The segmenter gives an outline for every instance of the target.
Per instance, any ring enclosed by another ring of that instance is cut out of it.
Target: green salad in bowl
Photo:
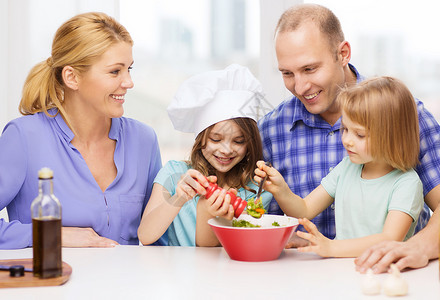
[[[237,219],[230,220],[220,217],[211,218],[208,222],[223,247],[231,259],[242,261],[266,261],[276,259],[279,257],[292,234],[298,225],[297,219],[288,216],[264,214],[257,219],[247,214],[241,214]]]

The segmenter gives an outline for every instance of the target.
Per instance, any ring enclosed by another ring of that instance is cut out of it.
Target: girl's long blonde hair
[[[103,13],[94,12],[77,15],[65,22],[57,31],[53,40],[51,57],[46,60],[39,63],[33,67],[28,75],[23,88],[21,101],[19,107],[20,114],[27,115],[34,114],[38,112],[44,112],[49,116],[48,110],[55,107],[67,120],[68,118],[63,108],[64,96],[64,85],[62,77],[62,71],[65,66],[71,66],[80,74],[86,72],[95,61],[110,47],[119,42],[126,42],[133,46],[133,42],[127,30],[118,22],[113,18]]]
[[[343,110],[352,121],[366,128],[369,139],[367,143],[368,148],[373,158],[380,158],[385,160],[388,164],[397,169],[405,171],[416,166],[418,162],[420,142],[418,116],[416,104],[414,99],[408,88],[398,79],[384,76],[369,79],[357,85],[347,88],[340,93],[338,97]]]
[[[232,120],[239,126],[245,138],[245,142],[247,146],[247,152],[244,158],[228,172],[227,176],[225,176],[225,182],[218,182],[219,186],[229,185],[229,187],[238,189],[242,187],[254,193],[257,192],[247,187],[248,183],[253,181],[253,174],[256,167],[256,162],[263,159],[262,144],[257,124],[253,119],[247,118],[233,118]],[[203,155],[202,150],[206,147],[206,143],[210,132],[215,125],[215,124],[207,128],[198,135],[193,146],[189,163],[191,167],[197,170],[206,176],[213,175],[217,175],[217,170],[207,161]]]

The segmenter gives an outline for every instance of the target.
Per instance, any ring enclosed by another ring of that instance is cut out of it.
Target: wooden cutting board
[[[0,288],[25,287],[48,286],[54,286],[63,284],[68,281],[72,272],[72,269],[70,265],[64,262],[63,263],[63,268],[62,275],[58,277],[53,278],[41,279],[37,277],[34,277],[32,272],[25,272],[23,277],[10,277],[10,272],[6,270],[0,270]],[[33,262],[32,258],[28,259],[20,259],[4,260],[0,260],[0,265],[5,265],[9,266],[18,265],[22,265],[26,268],[33,268]]]

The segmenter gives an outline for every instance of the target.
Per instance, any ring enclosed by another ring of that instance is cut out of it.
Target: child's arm
[[[208,187],[208,182],[204,176],[198,171],[190,169],[186,173],[178,183],[176,188],[176,192],[172,197],[170,194],[162,185],[155,183],[149,200],[145,209],[138,231],[138,236],[140,241],[143,245],[147,245],[153,243],[162,236],[179,212],[181,208],[185,203],[193,198],[197,194],[205,194],[206,192],[204,187]]]
[[[214,217],[219,216],[231,220],[234,215],[234,210],[230,202],[230,196],[226,194],[226,190],[220,190],[216,190],[207,200],[203,197],[200,198],[197,204],[196,238],[196,246],[203,246],[207,247],[214,246],[218,246],[221,245],[212,229],[208,223],[208,220]]]
[[[304,199],[300,197],[292,192],[282,176],[275,168],[265,165],[263,161],[258,161],[254,179],[259,183],[266,176],[268,176],[263,188],[272,194],[283,211],[286,215],[298,218],[305,218],[312,219],[330,205],[334,200],[321,185],[320,185],[308,195]]]
[[[402,241],[406,235],[410,227],[413,220],[412,217],[401,211],[393,210],[388,212],[382,232],[378,234],[375,234],[359,238],[343,240],[331,240],[327,238],[320,233],[312,222],[306,219],[300,219],[299,222],[309,233],[297,231],[298,236],[307,240],[310,242],[310,246],[298,248],[299,251],[304,252],[314,252],[324,257],[356,257],[360,255],[368,248],[382,241],[389,240]]]
[[[438,239],[440,227],[440,204],[432,215],[426,227],[415,235],[405,242],[393,242],[387,241],[371,247],[355,260],[356,270],[364,274],[370,267],[376,273],[386,272],[393,262],[400,271],[406,268],[421,268],[426,266],[430,259],[435,259],[439,257],[439,239]]]

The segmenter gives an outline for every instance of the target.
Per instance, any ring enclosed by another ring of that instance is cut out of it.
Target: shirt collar
[[[122,125],[121,118],[112,118],[111,128],[110,129],[109,134],[109,138],[114,140],[119,141],[121,129]]]
[[[365,80],[365,77],[359,73],[357,69],[351,64],[349,63],[348,65],[351,71],[356,75],[356,79],[357,83],[359,83]]]
[[[68,142],[71,142],[74,137],[74,133],[72,131],[66,123],[56,107],[48,110],[49,114],[52,115],[56,115],[54,118],[64,137]],[[109,133],[109,138],[113,139],[117,141],[119,140],[121,126],[122,126],[121,122],[121,118],[113,118],[112,120],[111,127]]]
[[[74,133],[72,131],[66,123],[63,118],[61,114],[58,110],[57,108],[52,108],[48,110],[48,113],[51,115],[57,115],[54,117],[57,124],[60,129],[62,134],[66,141],[71,142],[71,141],[74,137]]]
[[[294,96],[293,97],[291,103],[292,107],[293,117],[292,127],[291,130],[293,129],[298,121],[303,121],[306,125],[311,127],[328,128],[332,128],[332,126],[325,121],[320,115],[313,114],[308,111],[307,110],[302,102]],[[356,80],[358,84],[364,80],[365,80],[364,76],[360,75],[356,68],[350,63],[348,65],[351,71],[356,75]],[[333,127],[340,127],[340,118],[334,125]],[[299,101],[292,101],[296,99]]]

